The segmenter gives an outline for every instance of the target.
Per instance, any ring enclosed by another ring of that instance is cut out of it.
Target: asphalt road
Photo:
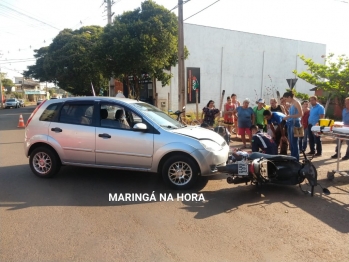
[[[296,186],[286,187],[269,185],[259,189],[249,185],[228,185],[223,175],[217,176],[208,180],[202,179],[194,189],[184,192],[177,192],[168,189],[157,175],[152,174],[73,167],[63,167],[58,175],[51,179],[40,179],[32,174],[23,150],[24,128],[17,128],[20,113],[27,120],[34,107],[0,110],[0,261],[349,261],[349,177],[336,176],[334,181],[326,181],[326,172],[335,168],[335,161],[328,158],[333,152],[334,144],[324,145],[324,156],[313,160],[319,171],[320,183],[330,189],[332,193],[329,197],[321,194],[320,188],[316,188],[316,195],[312,198],[302,193]],[[109,194],[150,194],[155,191],[156,201],[109,201]],[[176,193],[199,194],[206,200],[181,200]],[[160,201],[160,194],[172,195],[174,201]],[[349,167],[349,161],[340,165]]]

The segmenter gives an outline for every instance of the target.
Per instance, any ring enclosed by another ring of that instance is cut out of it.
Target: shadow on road
[[[332,197],[321,194],[318,186],[315,196],[311,197],[302,193],[297,186],[281,186],[268,184],[259,188],[249,185],[243,185],[227,189],[223,189],[216,191],[202,191],[205,197],[206,202],[182,202],[187,205],[184,209],[195,214],[195,218],[199,219],[203,219],[223,213],[230,213],[238,210],[240,206],[247,204],[249,207],[257,205],[265,208],[274,203],[281,203],[288,209],[296,208],[301,209],[338,231],[344,233],[349,233],[349,208],[348,204],[340,202]],[[348,194],[348,192],[343,192],[339,194]]]
[[[159,201],[159,193],[172,194],[175,200],[178,193],[202,193],[206,201],[181,201],[185,205],[184,209],[194,214],[195,219],[203,219],[223,213],[233,212],[243,205],[248,204],[252,206],[256,205],[265,206],[275,203],[281,203],[289,209],[300,208],[338,231],[345,233],[349,233],[349,206],[331,197],[320,194],[320,187],[316,188],[315,196],[304,195],[297,186],[289,186],[265,185],[259,188],[249,185],[241,185],[215,191],[202,191],[207,183],[207,179],[202,178],[194,189],[183,191],[170,190],[163,182],[161,177],[155,174],[148,173],[120,171],[100,169],[71,167],[63,167],[57,176],[51,179],[41,179],[33,175],[28,165],[0,167],[0,202],[2,207],[7,207],[7,212],[30,207],[45,206],[116,206],[151,203],[148,201],[138,201],[132,202],[109,201],[109,193],[124,194],[131,193],[141,194],[146,193],[150,194],[155,190],[156,201]],[[342,177],[335,186],[339,183],[349,183],[349,177]],[[345,189],[337,190],[337,194],[348,194]],[[332,181],[319,181],[331,185]]]
[[[151,173],[134,172],[114,170],[76,167],[62,167],[60,172],[54,178],[46,179],[36,177],[31,171],[28,165],[17,165],[19,166],[0,167],[0,183],[2,190],[0,190],[0,205],[8,207],[8,210],[14,210],[37,206],[114,206],[147,203],[151,201],[120,202],[116,201],[109,202],[109,193],[125,194],[127,193],[142,194],[150,194],[155,191],[156,200],[159,201],[159,194],[171,194],[175,199],[178,193],[188,193],[197,192],[203,189],[207,183],[207,179],[203,177],[200,178],[197,184],[193,189],[180,191],[172,190],[164,184],[161,176]]]

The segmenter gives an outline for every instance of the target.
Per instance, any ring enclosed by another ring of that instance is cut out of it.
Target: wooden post
[[[224,91],[223,89],[221,97],[219,110],[222,111],[222,107],[225,93],[225,89]],[[222,112],[221,115],[222,117]]]

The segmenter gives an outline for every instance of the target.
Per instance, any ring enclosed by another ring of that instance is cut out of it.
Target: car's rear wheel
[[[166,160],[162,168],[162,176],[166,184],[173,188],[178,189],[187,189],[193,186],[197,180],[199,171],[197,165],[193,159],[187,156],[183,156],[175,155]]]
[[[47,147],[39,147],[35,149],[34,149],[30,156],[29,161],[30,167],[32,171],[35,175],[39,177],[46,178],[52,177],[58,173],[61,165],[58,157],[56,153],[51,149]]]

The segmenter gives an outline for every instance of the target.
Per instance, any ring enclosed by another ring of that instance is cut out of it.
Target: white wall
[[[199,107],[200,112],[210,99],[215,101],[218,108],[222,91],[226,91],[224,102],[229,94],[236,93],[240,101],[247,97],[253,102],[262,97],[268,100],[274,95],[268,95],[267,89],[271,89],[275,94],[277,89],[282,95],[288,87],[286,79],[295,77],[292,70],[305,71],[306,67],[303,61],[297,58],[298,54],[311,58],[318,63],[325,63],[321,55],[326,55],[326,45],[322,44],[280,38],[229,30],[189,24],[184,24],[184,31],[185,44],[190,54],[185,63],[185,67],[200,67],[201,87],[201,99]],[[161,84],[157,85],[158,99],[167,99],[169,92],[171,98],[170,109],[178,110],[178,70],[175,66],[171,71],[173,77],[169,86],[161,88]],[[295,89],[303,93],[314,94],[308,90],[314,87],[299,78]],[[187,110],[195,112],[195,104],[187,104]],[[222,73],[221,69],[222,47],[223,51]]]

